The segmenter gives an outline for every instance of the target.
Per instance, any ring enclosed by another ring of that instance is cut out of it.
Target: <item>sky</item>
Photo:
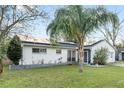
[[[33,37],[44,38],[49,38],[49,37],[46,33],[46,29],[48,25],[54,18],[54,14],[57,8],[58,9],[63,7],[65,6],[59,5],[42,5],[41,8],[43,10],[48,14],[49,18],[44,20],[41,22],[37,21],[37,24],[34,25],[34,30],[33,28],[34,32],[33,30],[31,34]],[[111,6],[108,5],[106,6],[105,7],[109,10],[115,12],[117,12],[120,20],[124,19],[124,6],[122,5],[109,5]],[[102,34],[98,31],[96,32],[98,33],[92,33],[92,35],[88,37],[89,39],[98,40],[103,39],[104,38]],[[124,26],[123,24],[123,29],[122,27],[120,34],[119,32],[119,37],[117,38],[122,39],[124,38]],[[92,8],[93,7],[97,7],[94,5],[86,5],[83,7],[88,7]]]

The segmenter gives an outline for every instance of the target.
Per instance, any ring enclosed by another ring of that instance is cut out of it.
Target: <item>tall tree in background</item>
[[[121,27],[124,21],[124,20],[120,21],[118,16],[117,13],[113,13],[113,15],[111,15],[111,19],[110,22],[106,23],[101,29],[100,27],[100,30],[104,36],[107,42],[112,46],[113,46],[113,47],[115,50],[115,60],[118,60],[119,53],[118,55],[119,52],[116,41],[120,32],[121,32]]]
[[[84,54],[84,42],[86,38],[86,36],[90,34],[93,31],[98,28],[99,28],[99,26],[103,25],[110,20],[110,17],[111,13],[105,9],[105,8],[101,6],[96,8],[85,8],[81,6],[77,5],[78,6],[68,6],[60,9],[56,11],[55,17],[53,21],[49,24],[47,28],[47,32],[50,36],[52,41],[55,41],[60,39],[61,38],[67,37],[68,39],[76,41],[76,42],[78,45],[79,54],[79,58],[80,72],[84,71],[83,70]]]
[[[117,35],[118,37],[120,30],[121,32],[120,28],[121,30],[121,26],[124,21],[123,19],[120,23],[120,21],[119,18],[117,14],[118,13],[113,13],[113,15],[111,15],[111,17],[110,22],[106,23],[101,29],[100,27],[100,30],[104,36],[106,40],[107,40],[109,44],[113,46],[115,49],[116,51],[116,45]]]
[[[46,17],[46,15],[40,8],[39,10],[39,6],[31,6],[23,5],[25,6],[6,5],[1,5],[0,8],[0,44],[1,44],[11,31],[16,31],[20,28],[27,28],[27,25],[32,24],[34,23],[32,22],[41,17],[43,17],[41,18]]]
[[[16,65],[20,64],[19,63],[20,58],[21,60],[22,54],[21,42],[18,36],[16,36],[18,35],[14,36],[12,40],[11,40],[9,45],[8,48],[7,53],[7,57]]]
[[[120,48],[124,48],[124,40],[121,40],[121,43],[120,41],[117,45],[116,43],[116,48],[119,49]]]
[[[0,5],[0,50],[3,50],[2,47],[3,49],[3,45],[8,35],[12,32],[16,32],[20,29],[21,29],[21,33],[24,29],[28,28],[26,29],[30,30],[28,29],[32,27],[33,26],[28,27],[28,26],[33,24],[33,22],[39,18],[41,19],[42,18],[46,18],[46,13],[42,10],[41,10],[40,6],[31,6],[25,5],[21,6],[15,5]],[[1,61],[3,57],[3,53],[1,53],[0,56],[0,61]],[[1,64],[0,68],[0,70],[2,66],[2,62],[0,62],[0,66]],[[0,51],[1,52],[3,51]]]

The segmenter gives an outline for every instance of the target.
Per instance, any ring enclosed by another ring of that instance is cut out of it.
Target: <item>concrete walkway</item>
[[[86,66],[95,67],[105,67],[105,65],[88,65]]]
[[[124,67],[124,64],[112,64],[115,66]]]

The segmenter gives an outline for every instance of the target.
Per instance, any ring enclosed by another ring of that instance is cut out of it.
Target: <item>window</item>
[[[42,53],[46,53],[48,51],[45,49],[40,49],[41,54]]]
[[[48,51],[46,49],[36,48],[32,48],[32,52],[35,53],[46,53]]]
[[[56,54],[61,54],[61,50],[59,49],[57,49],[56,52]]]
[[[39,53],[39,48],[32,48],[32,52],[35,53]]]
[[[77,52],[73,51],[72,52],[72,57],[75,57],[75,53]]]

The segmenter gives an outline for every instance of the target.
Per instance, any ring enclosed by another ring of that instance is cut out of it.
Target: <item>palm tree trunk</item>
[[[84,46],[83,39],[81,43],[80,42],[79,51],[79,65],[80,67],[79,72],[83,72],[83,68],[84,56]]]

